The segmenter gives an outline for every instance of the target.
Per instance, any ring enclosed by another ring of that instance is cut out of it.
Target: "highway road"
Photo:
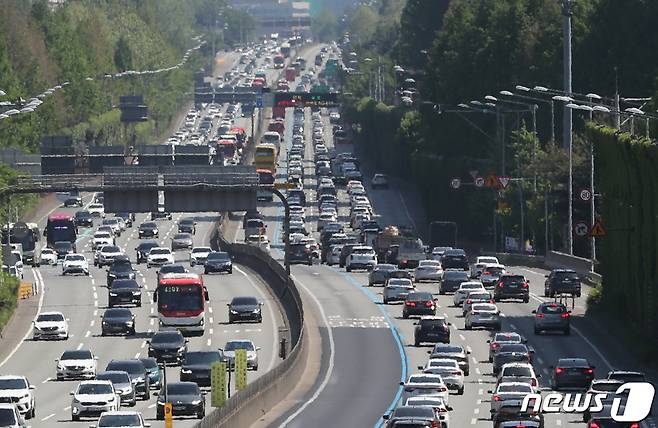
[[[292,266],[292,274],[301,290],[309,295],[316,306],[305,310],[314,310],[322,322],[323,352],[320,376],[304,400],[270,426],[295,427],[324,426],[329,420],[332,426],[378,427],[383,425],[382,415],[399,405],[401,389],[399,381],[418,371],[417,366],[427,363],[429,346],[417,347],[413,345],[413,320],[402,320],[400,304],[382,305],[381,287],[367,287],[367,272],[347,273],[342,269],[317,264],[312,266]],[[549,391],[550,369],[560,357],[584,357],[595,366],[596,378],[602,378],[612,369],[637,369],[631,352],[619,349],[609,337],[606,342],[605,332],[594,335],[589,322],[583,318],[589,287],[583,286],[583,296],[574,301],[571,335],[551,334],[535,336],[531,311],[548,298],[543,298],[544,270],[519,266],[508,266],[510,272],[525,275],[530,283],[530,303],[500,302],[499,307],[504,315],[502,331],[514,331],[524,335],[535,350],[534,364],[543,392]],[[443,315],[452,323],[451,342],[464,345],[471,353],[471,373],[466,379],[464,396],[451,394],[451,427],[481,426],[490,427],[490,391],[495,385],[486,342],[493,334],[485,330],[466,331],[460,309],[452,307],[452,296],[438,296],[438,283],[418,284],[419,290],[432,292],[438,299],[438,315]],[[395,224],[416,225],[422,217],[421,209],[394,184],[388,189],[374,190],[367,184],[368,193],[381,225]],[[307,226],[318,239],[315,224],[317,218],[310,115],[310,109],[306,109],[306,173],[305,188],[307,192]],[[283,207],[277,202],[263,206],[274,257],[281,260]],[[545,427],[584,427],[581,415],[551,414],[545,416]],[[340,189],[339,221],[349,222],[349,205],[345,191]],[[287,114],[285,143],[289,145],[291,140],[292,114]],[[326,145],[331,146],[331,128],[325,115]],[[285,177],[285,153],[282,153],[278,176]],[[657,424],[652,417],[642,423],[643,427],[653,427]],[[341,145],[336,151],[354,151],[352,145]]]

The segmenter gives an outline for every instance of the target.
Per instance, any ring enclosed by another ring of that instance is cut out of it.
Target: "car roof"
[[[54,311],[49,311],[45,312],[41,312],[37,314],[37,318],[40,315],[62,315],[63,317],[63,313],[62,312]]]
[[[583,358],[560,358],[558,361],[558,366],[569,367],[576,367],[584,365],[589,366],[589,363],[587,359]]]

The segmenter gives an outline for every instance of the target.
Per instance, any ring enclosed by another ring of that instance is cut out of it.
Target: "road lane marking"
[[[210,347],[212,342],[211,341],[210,337],[208,340],[207,338],[207,346]]]
[[[62,410],[67,411],[71,409],[71,406],[68,406],[66,407]]]
[[[139,352],[135,354],[134,359],[136,359],[140,358],[141,352],[140,354]]]
[[[150,409],[155,408],[156,404],[154,403],[152,404],[151,404],[147,407]]]
[[[213,309],[211,305],[208,309],[209,313],[211,314],[213,313]]]
[[[562,425],[562,421],[559,419],[557,420],[556,421],[556,426],[560,426]]]
[[[83,343],[79,343],[78,348],[77,346],[77,350],[79,350],[83,347]]]
[[[475,409],[474,407],[474,413],[475,415],[479,414],[480,410],[480,409],[476,407]]]
[[[483,395],[484,391],[483,389],[478,389],[478,395]]]
[[[98,310],[94,310],[93,315],[93,316],[97,316],[98,314]]]
[[[476,367],[475,372],[476,370],[476,374],[481,375],[481,371],[479,367]]]
[[[471,423],[472,425],[476,425],[477,421],[477,420],[476,418],[472,418],[471,421]]]
[[[214,319],[211,315],[211,317],[209,317],[209,323],[212,324],[214,323]]]
[[[466,340],[463,334],[459,334],[460,339],[463,341],[464,341]]]
[[[91,331],[87,330],[89,331],[86,331],[85,336],[85,338],[87,338],[91,335]]]
[[[45,384],[51,381],[52,379],[53,378],[50,377],[46,378],[43,382],[42,380],[42,384]]]
[[[55,413],[53,413],[41,419],[41,421],[45,421],[53,417],[54,415],[55,417]]]
[[[210,328],[209,330],[209,334],[212,335],[214,334],[214,332],[213,328]]]
[[[144,340],[141,345],[142,350],[143,349],[143,347],[144,349],[147,344],[146,340],[145,342]]]

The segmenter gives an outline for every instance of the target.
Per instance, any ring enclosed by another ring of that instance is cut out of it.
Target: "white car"
[[[537,392],[539,389],[539,385],[538,378],[531,363],[511,362],[503,365],[500,369],[497,376],[497,384],[509,382],[516,382],[529,383]]]
[[[102,221],[102,225],[105,226],[110,226],[115,236],[120,236],[122,231],[121,221],[117,218],[113,217],[114,218],[107,218]]]
[[[33,392],[35,388],[24,376],[8,375],[0,376],[0,402],[13,402],[21,415],[22,415],[27,419],[32,419],[35,415],[35,398]]]
[[[172,264],[176,261],[174,255],[170,249],[166,247],[153,247],[149,252],[147,256],[147,268],[155,266],[161,266],[167,264]]]
[[[373,176],[373,177],[371,181],[371,187],[374,189],[379,187],[380,188],[388,188],[388,179],[386,175],[378,173]]]
[[[101,247],[105,245],[114,245],[115,243],[114,237],[111,233],[104,231],[98,231],[94,233],[91,241],[92,245],[92,250],[96,250]]]
[[[82,381],[77,387],[75,391],[71,392],[72,397],[71,408],[71,416],[73,421],[79,421],[82,416],[95,416],[104,412],[113,411],[117,411],[120,406],[120,396],[115,390],[111,381],[107,380],[90,380],[88,381]]]
[[[52,249],[50,248],[43,248],[40,253],[39,258],[39,262],[40,264],[51,265],[57,265],[58,261],[57,253]]]
[[[0,403],[0,418],[3,422],[3,428],[24,428],[28,426],[25,422],[23,417],[13,403]]]
[[[449,411],[453,410],[441,397],[433,395],[421,395],[417,396],[408,397],[405,403],[405,406],[421,406],[432,407],[438,416],[442,428],[449,428],[450,424],[450,420]]]
[[[148,423],[145,423],[141,413],[134,411],[114,411],[112,412],[105,412],[101,414],[95,427],[112,428],[146,428],[152,425]]]
[[[328,212],[324,212],[319,215],[319,216],[317,220],[317,231],[320,233],[326,224],[336,222],[336,216],[332,213]]]
[[[86,257],[82,254],[76,253],[71,254],[67,254],[64,259],[62,265],[62,274],[65,275],[72,273],[74,274],[78,273],[83,274],[89,276],[89,266]]]
[[[434,359],[430,359],[425,366],[419,366],[419,369],[423,370],[424,373],[440,375],[449,389],[456,389],[459,396],[462,395],[464,391],[464,372],[459,366],[459,364],[456,360],[447,358],[436,358]]]
[[[377,263],[377,255],[373,248],[368,246],[356,246],[352,248],[351,253],[347,256],[345,264],[346,271],[349,272],[356,269],[364,269],[369,271],[372,270]]]
[[[105,217],[104,206],[103,204],[99,203],[92,203],[87,207],[87,211],[89,211],[93,217]]]
[[[476,303],[478,304],[473,304],[471,310],[466,314],[465,321],[465,329],[470,330],[474,327],[483,327],[492,328],[496,330],[501,330],[501,319],[499,310],[495,304],[485,303]]]
[[[198,264],[204,264],[209,254],[212,250],[210,247],[195,247],[191,250],[189,260],[190,266],[194,266]]]
[[[72,379],[77,379],[81,378],[92,379],[96,377],[97,361],[97,357],[94,356],[90,350],[81,349],[79,350],[71,350],[65,351],[59,359],[55,360],[56,364],[56,374],[57,380]]]
[[[68,319],[60,312],[41,312],[33,322],[33,340],[48,339],[68,339],[69,333]]]
[[[476,291],[480,291],[485,292],[486,290],[481,282],[474,281],[467,282],[462,282],[459,287],[455,292],[453,296],[453,304],[455,307],[462,306],[464,301],[470,293]]]
[[[472,309],[472,305],[478,303],[494,303],[492,295],[488,292],[484,292],[480,290],[476,290],[469,293],[467,297],[463,302],[462,307],[462,315],[465,317],[468,312]]]
[[[504,383],[500,383],[494,391],[489,390],[488,392],[493,394],[491,401],[491,413],[493,414],[497,412],[502,402],[509,400],[516,400],[521,401],[526,395],[535,393],[535,389],[528,383],[516,382],[506,382]]]
[[[443,271],[440,262],[435,260],[420,260],[418,267],[415,268],[414,273],[414,282],[418,283],[422,281],[439,281],[442,277]]]
[[[499,264],[498,258],[491,256],[478,256],[475,263],[471,268],[471,278],[478,278],[481,274],[487,264]]]
[[[119,246],[113,245],[105,245],[98,250],[94,258],[94,265],[101,267],[107,265],[111,265],[116,257],[120,256],[124,254],[123,250]]]
[[[255,246],[269,253],[270,249],[270,242],[266,235],[249,235],[246,243],[249,245]]]
[[[403,387],[403,400],[405,400],[412,396],[424,395],[439,396],[447,403],[449,399],[449,391],[442,378],[441,375],[420,373],[422,374],[412,374],[406,382],[402,383]]]

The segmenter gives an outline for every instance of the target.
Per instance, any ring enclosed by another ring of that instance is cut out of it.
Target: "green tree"
[[[313,18],[311,25],[311,30],[317,40],[326,41],[336,40],[338,33],[338,21],[336,16],[328,9],[324,9],[319,15]]]
[[[427,60],[427,54],[420,51],[429,51],[436,36],[437,32],[441,30],[443,21],[443,17],[449,6],[451,0],[435,0],[431,1],[421,0],[408,0],[403,8],[400,20],[400,33],[398,41],[397,52],[398,57],[403,65],[417,69],[423,68],[426,64]]]
[[[121,36],[117,42],[115,47],[114,54],[114,63],[117,70],[122,71],[133,70],[133,55],[132,50],[129,43],[125,37]]]

